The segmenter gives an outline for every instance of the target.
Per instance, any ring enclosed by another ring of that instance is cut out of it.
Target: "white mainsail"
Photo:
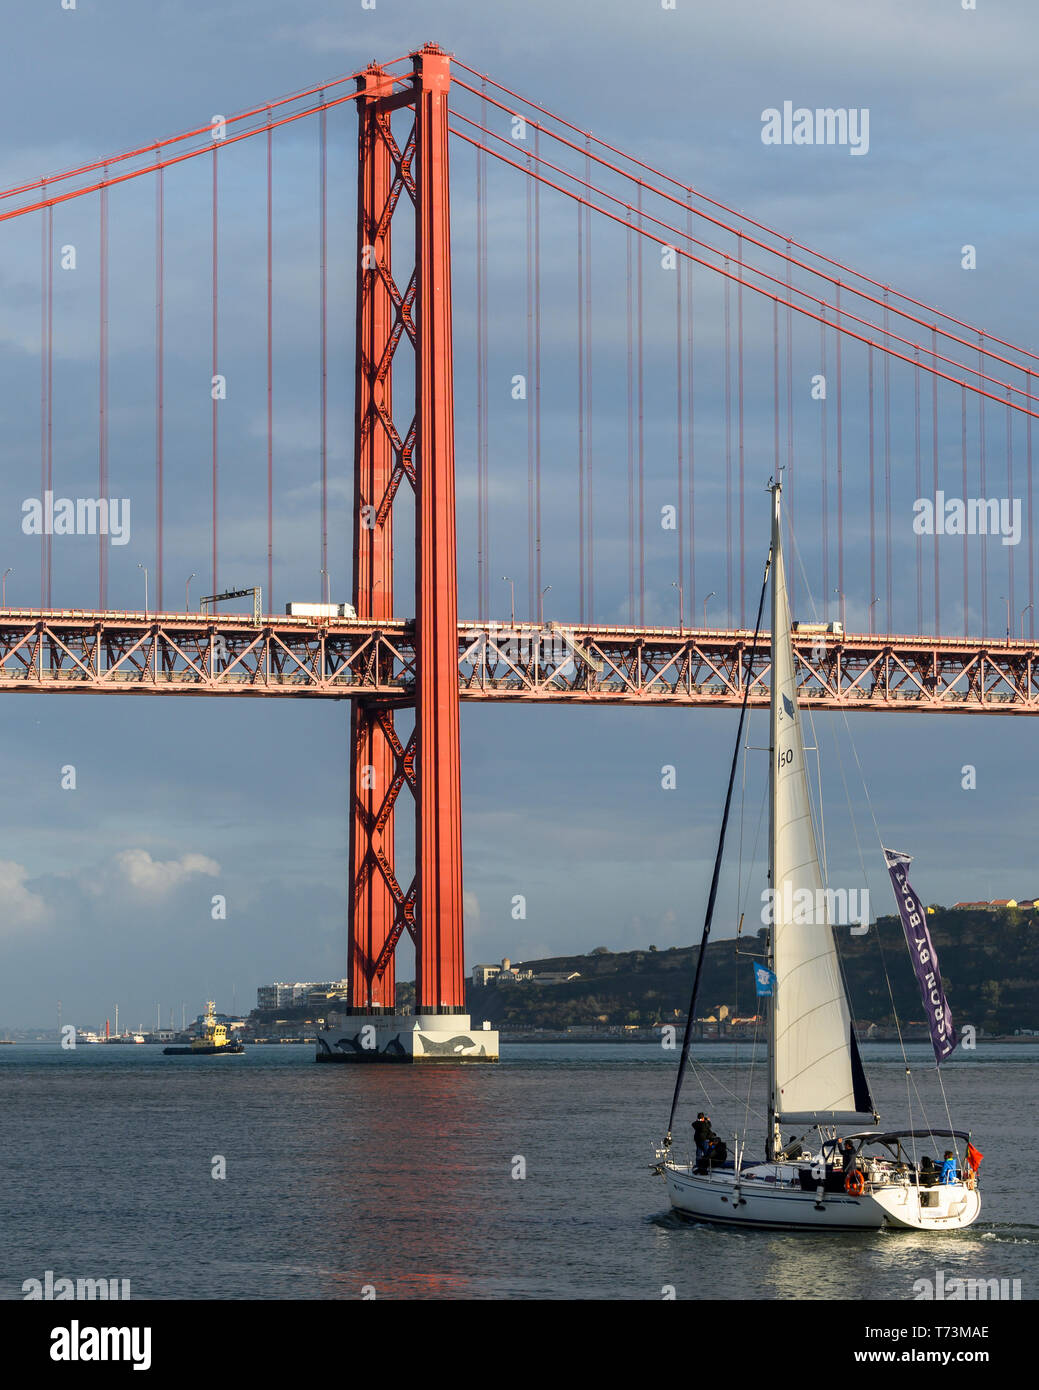
[[[773,490],[772,556],[771,737],[771,812],[772,966],[775,976],[770,1033],[772,1085],[771,1107],[776,1123],[867,1123],[875,1116],[854,1040],[850,1011],[835,946],[812,819],[801,726],[780,525],[780,485]]]

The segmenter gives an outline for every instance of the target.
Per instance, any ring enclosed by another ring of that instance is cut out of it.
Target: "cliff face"
[[[467,1002],[473,1017],[501,1024],[553,1028],[596,1023],[649,1025],[684,1018],[698,952],[696,947],[556,957],[522,963],[538,972],[579,971],[581,978],[563,985],[537,985],[531,982],[467,988]],[[956,1026],[969,1023],[990,1033],[1012,1033],[1015,1029],[1039,1027],[1039,914],[1015,910],[959,911],[937,908],[928,920]],[[883,1027],[893,1024],[892,997],[902,1024],[923,1018],[921,1003],[901,926],[896,917],[883,917],[862,937],[838,928],[838,943],[857,1021],[871,1021]],[[734,953],[735,941],[726,938],[708,944],[697,1014],[704,1017],[724,1003],[734,1015],[747,1016],[756,1010],[751,958]],[[761,952],[762,944],[754,937],[743,937],[741,952]]]

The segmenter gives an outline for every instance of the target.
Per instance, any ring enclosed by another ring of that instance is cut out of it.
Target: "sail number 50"
[[[781,750],[778,756],[778,764],[779,768],[792,763],[793,759],[793,749]]]

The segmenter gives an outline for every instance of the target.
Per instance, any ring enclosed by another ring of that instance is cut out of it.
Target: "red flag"
[[[977,1172],[984,1155],[979,1151],[968,1141],[966,1152],[966,1163],[971,1172]]]

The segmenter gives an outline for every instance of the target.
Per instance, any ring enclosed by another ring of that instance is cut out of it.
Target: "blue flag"
[[[756,997],[772,997],[776,980],[774,972],[760,964],[754,963]]]

